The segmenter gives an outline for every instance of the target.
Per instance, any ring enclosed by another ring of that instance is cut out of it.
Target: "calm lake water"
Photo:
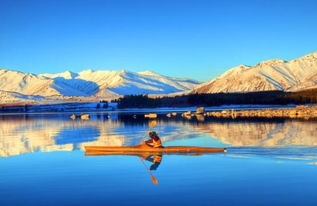
[[[134,119],[130,113],[114,113],[91,114],[91,120],[69,119],[70,114],[36,114],[0,115],[0,206],[23,205],[289,205],[317,205],[317,121],[309,120],[288,120],[284,119],[264,120],[255,119],[251,120],[241,119],[237,120],[193,118],[189,120],[178,117],[167,118],[163,115],[159,117],[158,122],[154,129],[159,133],[165,145],[227,147],[229,152],[196,156],[192,155],[163,155],[161,162],[152,173],[160,184],[154,185],[148,172],[138,156],[84,156],[83,145],[106,145],[111,146],[136,145],[142,140],[148,127],[148,120],[139,115]],[[144,160],[148,169],[154,164]]]

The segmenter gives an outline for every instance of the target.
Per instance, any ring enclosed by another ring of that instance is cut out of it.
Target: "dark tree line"
[[[312,104],[316,104],[317,102],[317,89],[307,89],[309,90],[305,90],[297,92],[288,92],[282,95],[284,96],[280,97],[286,102],[290,102],[296,104],[303,104],[307,103]]]
[[[235,104],[273,104],[277,105],[294,104],[302,104],[317,103],[317,89],[312,89],[308,90],[295,92],[271,91],[256,92],[236,93],[225,93],[203,94],[194,94],[184,95],[172,97],[162,97],[152,98],[146,95],[128,95],[118,99],[114,101],[117,102],[119,108],[143,108],[166,107],[176,107],[199,106],[215,106]]]
[[[161,98],[150,98],[146,95],[127,95],[123,97],[116,100],[114,101],[118,103],[118,107],[121,108],[149,108],[160,107],[161,105]]]

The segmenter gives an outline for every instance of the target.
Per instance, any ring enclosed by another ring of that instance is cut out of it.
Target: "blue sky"
[[[70,70],[76,72],[87,69],[126,70],[134,71],[151,70],[169,76],[194,78],[202,81],[206,81],[237,65],[242,64],[252,65],[264,60],[275,58],[281,58],[287,60],[299,57],[311,52],[317,51],[317,0],[272,0],[222,0],[214,1],[194,0],[190,1],[182,0],[102,0],[54,0],[0,0],[0,68],[11,69],[34,73],[54,73]]]

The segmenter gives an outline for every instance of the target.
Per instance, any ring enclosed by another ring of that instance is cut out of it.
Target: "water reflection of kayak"
[[[116,154],[121,154],[138,153],[149,152],[154,153],[152,152],[165,153],[209,153],[222,152],[226,152],[226,148],[220,148],[202,147],[180,146],[171,146],[159,148],[155,148],[144,145],[139,145],[135,146],[85,146],[86,154],[89,155],[98,155],[98,154],[102,155],[103,153]]]

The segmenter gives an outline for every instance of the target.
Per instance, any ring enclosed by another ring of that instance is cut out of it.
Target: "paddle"
[[[147,135],[150,131],[150,129],[154,127],[157,123],[157,121],[155,120],[151,120],[153,121],[149,122],[149,129],[145,132],[148,133],[143,137],[142,141],[143,143],[143,141],[146,137]]]
[[[150,129],[154,127],[157,123],[157,121],[156,120],[152,120],[149,124],[149,130],[146,131],[148,132],[146,133],[150,132]]]
[[[156,177],[152,174],[151,170],[148,169],[148,168],[142,159],[140,159],[147,171],[151,176],[151,181],[152,179],[153,184],[158,184],[159,183]]]

